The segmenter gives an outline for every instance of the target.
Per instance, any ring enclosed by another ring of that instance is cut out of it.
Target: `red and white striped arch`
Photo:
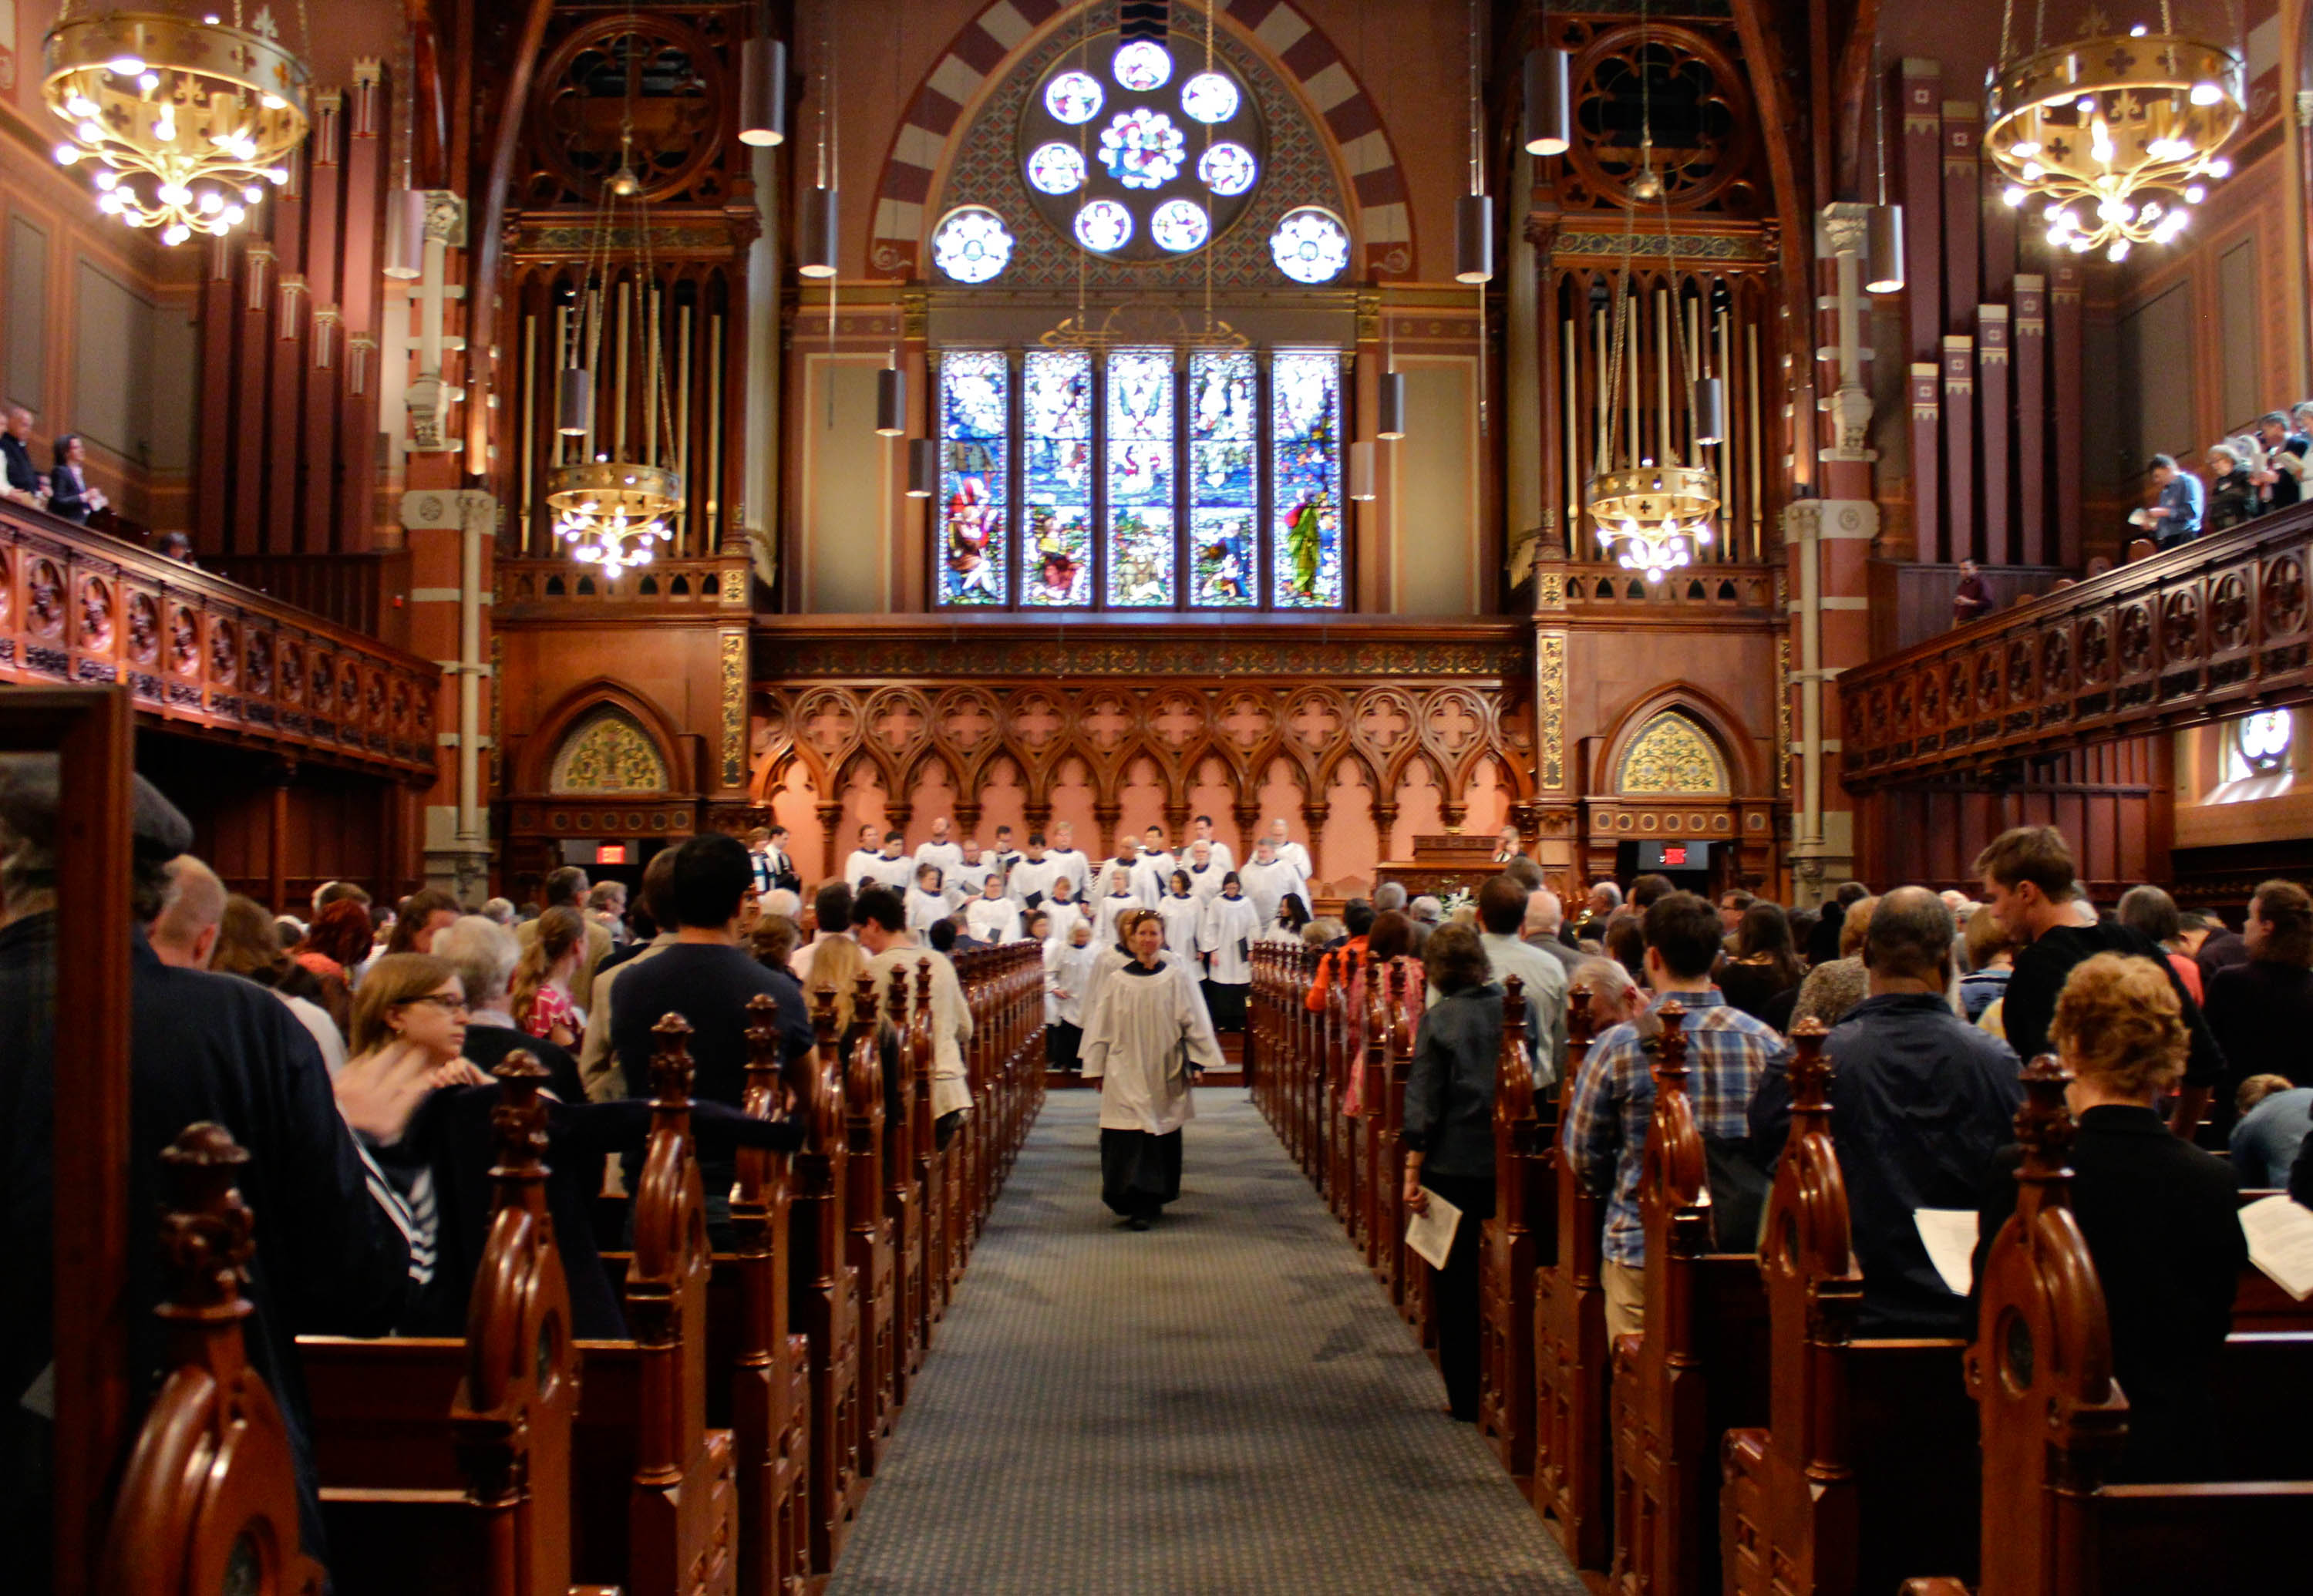
[[[1337,148],[1356,197],[1358,215],[1347,219],[1362,245],[1367,277],[1411,278],[1415,260],[1407,183],[1377,110],[1346,59],[1325,34],[1288,0],[1224,0],[1220,13],[1262,47],[1318,114]],[[1071,7],[1063,0],[994,0],[962,31],[919,87],[895,134],[879,186],[867,257],[871,276],[901,279],[916,277],[931,217],[927,214],[944,150],[992,78],[1045,24]]]

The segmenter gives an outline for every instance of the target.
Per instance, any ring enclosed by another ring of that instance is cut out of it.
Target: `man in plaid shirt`
[[[1658,1027],[1653,1009],[1674,998],[1685,1008],[1687,1088],[1698,1130],[1704,1137],[1746,1139],[1748,1104],[1769,1067],[1787,1062],[1790,1047],[1775,1030],[1725,1002],[1711,974],[1722,946],[1723,928],[1710,902],[1681,891],[1650,903],[1643,919],[1644,970],[1656,1001],[1636,1024],[1618,1024],[1596,1040],[1579,1074],[1561,1135],[1562,1151],[1591,1191],[1612,1194],[1602,1243],[1607,1331],[1610,1336],[1642,1332],[1644,1238],[1637,1194],[1654,1097],[1652,1038]]]

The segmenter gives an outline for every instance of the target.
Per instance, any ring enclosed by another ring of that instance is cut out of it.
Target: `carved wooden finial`
[[[1827,1115],[1830,1105],[1828,1093],[1833,1071],[1832,1063],[1824,1054],[1824,1044],[1829,1029],[1820,1018],[1810,1015],[1798,1022],[1790,1033],[1795,1053],[1789,1067],[1793,1114]],[[1823,1124],[1812,1128],[1825,1128]]]
[[[895,1024],[905,1018],[910,1008],[910,990],[908,983],[908,973],[903,966],[895,965],[890,973],[885,1014]]]
[[[1661,1027],[1658,1037],[1657,1061],[1653,1071],[1658,1090],[1667,1087],[1684,1092],[1687,1071],[1685,1061],[1688,1044],[1684,1023],[1687,1010],[1674,999],[1664,1002],[1654,1011]]]
[[[541,1094],[551,1077],[546,1068],[532,1051],[518,1049],[509,1053],[491,1072],[500,1083],[499,1098],[490,1115],[497,1142],[497,1162],[491,1172],[494,1178],[504,1180],[542,1179],[546,1174],[543,1160],[548,1146],[546,1105]]]
[[[652,1029],[657,1043],[651,1058],[650,1068],[656,1108],[687,1108],[690,1099],[694,1069],[687,1041],[693,1030],[687,1018],[678,1012],[669,1010]]]
[[[916,977],[918,996],[920,1001],[928,1003],[933,983],[933,967],[929,957],[922,957],[918,961]]]
[[[816,1045],[822,1051],[831,1048],[836,1041],[835,1018],[835,992],[831,986],[822,986],[813,995],[813,1018]]]
[[[1579,1050],[1586,1050],[1595,1034],[1592,1010],[1593,994],[1587,987],[1577,986],[1569,994],[1568,1024],[1569,1054],[1570,1059],[1579,1056]]]
[[[877,1023],[880,1009],[880,998],[876,989],[875,977],[870,973],[864,971],[855,979],[855,985],[850,1032],[855,1035],[863,1028],[872,1029]]]
[[[2072,1077],[2052,1054],[2036,1055],[2020,1077],[2027,1098],[2015,1118],[2016,1131],[2025,1156],[2018,1172],[2018,1180],[2045,1181],[2069,1179],[2071,1172],[2065,1160],[2076,1129],[2063,1094]]]
[[[779,1036],[778,1030],[779,1005],[778,1000],[768,993],[760,993],[749,1000],[746,1007],[749,1023],[744,1033],[749,1054],[747,1068],[751,1073],[759,1070],[776,1071],[778,1066]]]
[[[158,1311],[166,1318],[239,1318],[252,1310],[241,1292],[252,1248],[254,1215],[242,1199],[236,1180],[251,1158],[223,1126],[206,1121],[189,1125],[160,1156],[172,1186],[173,1203],[161,1215],[161,1251],[170,1283],[169,1296]]]

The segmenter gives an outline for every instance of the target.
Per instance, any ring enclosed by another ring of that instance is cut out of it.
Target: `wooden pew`
[[[1543,1249],[1556,1238],[1553,1225],[1555,1116],[1537,1111],[1531,1062],[1526,1048],[1526,1000],[1522,979],[1513,974],[1505,980],[1501,1042],[1497,1059],[1492,1122],[1495,1151],[1495,1215],[1485,1222],[1480,1259],[1481,1345],[1480,1430],[1513,1478],[1526,1479],[1534,1469],[1535,1413],[1535,1281]]]
[[[809,1341],[791,1330],[790,1230],[792,1169],[789,1157],[760,1149],[742,1149],[730,1204],[734,1257],[717,1259],[709,1287],[709,1366],[729,1371],[730,1410],[740,1502],[740,1596],[800,1596],[809,1578]],[[760,994],[749,1003],[748,1054],[743,1109],[757,1119],[787,1118],[802,1093],[782,1078],[776,1001]]]
[[[1793,1028],[1792,1124],[1768,1204],[1760,1262],[1772,1327],[1769,1427],[1729,1431],[1724,1441],[1720,1552],[1727,1590],[1737,1596],[1839,1596],[1890,1590],[1918,1567],[1973,1568],[1979,1506],[1976,1424],[1961,1371],[1967,1344],[1958,1339],[1854,1339],[1851,1333],[1864,1283],[1852,1250],[1843,1177],[1830,1130],[1831,1066],[1822,1054],[1827,1027],[1810,1018]]]
[[[2165,1485],[2106,1485],[2105,1476],[2126,1433],[2128,1402],[2112,1375],[2111,1339],[2102,1288],[2069,1200],[2070,1170],[2063,1164],[2073,1130],[2062,1095],[2068,1077],[2054,1058],[2042,1054],[2023,1073],[2027,1102],[2018,1121],[2024,1153],[2017,1206],[1985,1255],[1977,1340],[1966,1362],[1982,1431],[1981,1596],[2122,1596],[2191,1591],[2255,1592],[2303,1588],[2306,1579],[2305,1524],[2313,1521],[2313,1453],[2305,1411],[2313,1385],[2313,1336],[2290,1331],[2235,1331],[2220,1370],[2220,1406],[2251,1452],[2247,1468],[2267,1478]],[[1964,1581],[1947,1576],[1909,1581],[1905,1596],[1966,1596]]]
[[[1359,1248],[1368,1266],[1385,1281],[1396,1207],[1402,1204],[1402,1190],[1389,1180],[1382,1134],[1391,1016],[1385,969],[1368,957],[1361,961],[1352,991],[1359,1013],[1358,1045],[1349,1064],[1359,1111],[1350,1118],[1350,1155],[1356,1167],[1359,1196],[1354,1230]]]
[[[1712,1252],[1712,1217],[1704,1148],[1685,1089],[1684,1007],[1668,1001],[1657,1009],[1662,1026],[1653,1072],[1656,1089],[1639,1193],[1646,1235],[1644,1334],[1617,1337],[1612,1358],[1614,1556],[1608,1586],[1625,1596],[1698,1596],[1719,1584],[1714,1502],[1719,1439],[1728,1430],[1765,1421],[1766,1327],[1764,1298],[1755,1254]]]
[[[1419,1023],[1426,1000],[1426,990],[1411,982],[1402,966],[1391,982],[1389,1026],[1380,1139],[1380,1170],[1389,1195],[1385,1198],[1389,1232],[1385,1241],[1385,1282],[1403,1318],[1425,1346],[1434,1340],[1429,1309],[1430,1273],[1405,1244],[1403,1204],[1404,1103]]]
[[[861,1477],[872,1477],[896,1418],[896,1362],[894,1344],[897,1306],[892,1223],[886,1212],[883,1164],[885,1106],[883,1085],[880,1001],[874,977],[864,974],[857,978],[849,1026],[844,1037],[842,1061],[848,1160],[845,1199],[845,1257],[858,1287],[857,1467]],[[905,971],[894,970],[904,992]]]
[[[795,1160],[796,1183],[789,1223],[791,1310],[807,1338],[810,1363],[809,1556],[814,1572],[831,1572],[865,1490],[858,1458],[860,1373],[859,1289],[856,1272],[848,1261],[845,1206],[849,1183],[849,1131],[840,1039],[836,1033],[832,991],[816,992],[814,1020],[816,1040],[797,1107],[811,1133]]]
[[[208,1596],[228,1589],[259,1596],[318,1596],[326,1576],[321,1565],[302,1549],[295,1459],[288,1433],[264,1379],[246,1363],[242,1322],[254,1309],[240,1292],[252,1252],[252,1216],[235,1184],[250,1157],[222,1127],[204,1122],[189,1126],[161,1156],[178,1189],[161,1223],[160,1255],[170,1285],[157,1312],[170,1327],[167,1375],[140,1429],[113,1504],[95,1586],[105,1596]]]
[[[913,1377],[920,1368],[928,1337],[928,1318],[925,1302],[928,1249],[925,1230],[925,1191],[914,1162],[916,1079],[903,1025],[890,1080],[886,1081],[887,1111],[882,1131],[883,1210],[891,1234],[894,1274],[893,1347],[893,1396],[895,1406],[904,1406]],[[907,973],[894,969],[885,1011],[887,1022],[897,1026],[910,1011]]]
[[[1533,1502],[1577,1568],[1604,1572],[1611,1558],[1611,1429],[1608,1423],[1610,1364],[1600,1268],[1605,1200],[1587,1190],[1573,1164],[1553,1144],[1554,1248],[1535,1276],[1535,1402]],[[1589,992],[1578,990],[1570,996],[1568,1067],[1560,1086],[1558,1122],[1561,1127],[1594,1034]]]
[[[902,1049],[913,1082],[909,1158],[921,1196],[925,1251],[920,1332],[921,1344],[928,1349],[934,1325],[945,1317],[953,1282],[950,1260],[954,1249],[953,1195],[949,1188],[949,1160],[937,1147],[933,1095],[935,1049],[929,1013],[932,976],[928,959],[919,959],[916,977],[917,1001],[908,1013]]]

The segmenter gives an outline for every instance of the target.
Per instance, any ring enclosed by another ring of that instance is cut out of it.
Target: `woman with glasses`
[[[480,1084],[486,1078],[462,1057],[468,1017],[463,985],[449,961],[415,953],[383,956],[372,966],[356,999],[344,1075],[374,1080],[379,1089],[405,1107],[399,1119],[444,1085]]]

